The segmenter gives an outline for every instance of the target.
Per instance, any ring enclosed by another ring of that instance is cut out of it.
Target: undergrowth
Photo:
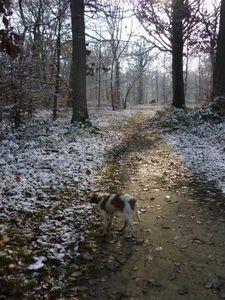
[[[157,112],[157,122],[160,127],[166,128],[177,129],[184,126],[188,127],[201,124],[205,122],[216,122],[221,121],[221,120],[218,114],[211,109],[210,107],[205,107],[207,108],[196,108],[192,110],[189,111],[184,109],[173,108],[167,109]]]

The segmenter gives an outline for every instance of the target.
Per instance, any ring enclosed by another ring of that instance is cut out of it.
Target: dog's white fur
[[[134,226],[132,221],[133,213],[135,211],[138,221],[140,221],[137,200],[132,197],[131,195],[127,194],[110,194],[98,192],[91,192],[88,197],[92,203],[94,203],[98,204],[103,213],[104,226],[103,231],[105,233],[110,230],[112,224],[113,216],[116,211],[120,211],[123,213],[125,221],[123,228],[120,230],[122,231],[129,225],[132,231],[133,234],[134,230]]]

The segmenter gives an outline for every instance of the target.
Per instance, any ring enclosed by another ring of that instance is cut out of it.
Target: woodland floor
[[[73,257],[72,243],[65,246],[67,254],[60,258],[60,240],[54,229],[62,222],[63,226],[72,226],[76,214],[83,220],[86,215],[79,216],[78,206],[73,206],[75,188],[71,190],[67,189],[56,195],[53,189],[47,197],[54,202],[54,206],[38,206],[35,214],[22,214],[23,219],[13,216],[7,221],[10,226],[6,236],[0,234],[0,299],[42,299],[131,300],[164,300],[185,299],[204,300],[225,299],[225,199],[220,190],[199,176],[193,175],[172,149],[164,141],[149,119],[154,113],[154,108],[142,108],[134,115],[120,122],[114,122],[110,128],[111,134],[121,132],[122,141],[110,151],[108,160],[99,172],[101,180],[96,187],[112,192],[118,191],[130,193],[139,199],[142,223],[136,225],[136,237],[132,239],[128,229],[122,236],[117,233],[123,221],[119,215],[115,218],[112,233],[104,238],[101,234],[102,221],[97,208],[93,208],[94,214],[87,210],[87,224],[76,228],[87,232],[86,237],[80,244],[80,255]],[[41,233],[40,225],[47,214],[56,222],[48,228],[50,239],[45,242],[38,237]],[[45,255],[44,266],[36,270],[27,270],[33,260],[34,252],[39,258],[41,264],[40,256]],[[47,248],[50,242],[57,243],[58,253],[54,256],[53,250]],[[62,214],[68,211],[68,221]]]
[[[127,231],[123,236],[119,235],[117,230],[122,226],[122,220],[119,216],[114,222],[114,231],[107,237],[100,237],[100,225],[93,229],[88,242],[88,247],[91,258],[89,264],[85,263],[88,269],[86,281],[83,282],[87,288],[79,295],[85,299],[97,299],[101,300],[114,299],[121,299],[139,300],[143,299],[160,300],[189,299],[204,300],[225,299],[225,220],[224,197],[217,188],[192,174],[180,160],[151,127],[148,119],[149,111],[143,111],[130,119],[124,129],[126,138],[120,146],[114,151],[112,160],[108,162],[108,167],[102,183],[106,190],[128,192],[140,200],[142,222],[136,225],[136,238],[132,239]]]

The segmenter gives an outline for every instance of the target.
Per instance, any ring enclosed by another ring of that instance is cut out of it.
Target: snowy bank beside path
[[[5,134],[5,138],[0,143],[0,202],[1,208],[0,217],[6,217],[16,211],[25,210],[32,210],[36,204],[37,200],[45,198],[46,207],[49,205],[45,191],[50,189],[54,191],[60,188],[79,186],[80,190],[87,190],[94,187],[98,180],[97,175],[97,168],[104,162],[106,153],[109,147],[120,140],[119,133],[117,135],[115,130],[110,133],[111,125],[118,129],[122,127],[121,120],[125,119],[130,116],[133,112],[127,110],[120,112],[100,112],[100,116],[96,114],[91,116],[93,124],[98,126],[101,130],[97,131],[91,127],[89,128],[82,128],[70,124],[70,112],[64,113],[63,118],[53,122],[49,120],[51,117],[48,112],[44,114],[39,113],[33,121],[24,128],[13,133]]]
[[[33,254],[33,262],[27,268],[34,271],[44,268],[45,264],[53,260],[62,263],[79,254],[79,244],[84,238],[89,223],[92,218],[91,207],[86,201],[87,192],[97,188],[100,180],[98,171],[106,159],[108,150],[122,140],[122,129],[127,119],[134,114],[136,110],[129,110],[118,112],[107,110],[91,114],[91,121],[94,127],[85,127],[81,124],[70,125],[71,112],[65,109],[57,121],[51,121],[51,112],[47,111],[39,112],[30,123],[14,133],[6,132],[5,128],[0,128],[1,134],[5,138],[0,141],[0,243],[2,237],[7,237],[5,240],[18,239],[18,233],[22,238],[26,238],[25,248],[28,244]]]
[[[177,153],[186,164],[192,173],[198,176],[202,176],[210,181],[214,181],[221,190],[225,193],[225,123],[215,124],[211,124],[206,122],[192,127],[181,127],[181,128],[169,133],[164,133],[163,137],[166,141]]]

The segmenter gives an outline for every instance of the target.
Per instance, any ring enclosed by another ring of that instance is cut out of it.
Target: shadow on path
[[[123,143],[111,153],[111,161],[112,167],[105,170],[103,186],[110,191],[126,191],[139,199],[141,208],[141,224],[137,224],[136,238],[132,239],[128,230],[122,237],[117,231],[122,221],[121,216],[116,217],[111,235],[101,238],[101,231],[99,223],[90,230],[89,242],[84,245],[88,255],[84,262],[87,267],[87,274],[86,283],[88,290],[81,294],[81,298],[105,300],[109,299],[152,300],[196,299],[203,300],[225,299],[225,225],[224,198],[214,186],[198,180],[191,174],[183,163],[160,138],[157,134],[149,129],[146,117],[139,114],[128,122],[127,128],[124,129],[125,139]]]

